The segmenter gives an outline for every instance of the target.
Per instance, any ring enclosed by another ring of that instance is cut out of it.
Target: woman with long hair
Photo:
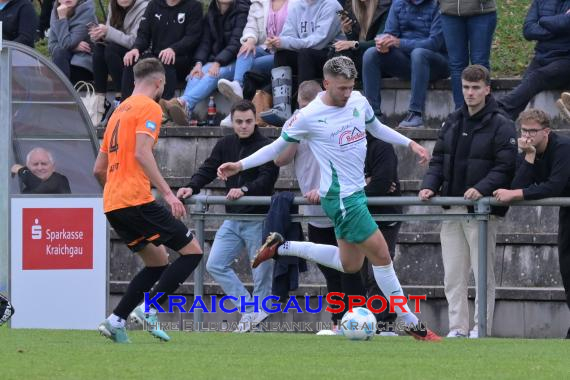
[[[82,80],[90,80],[92,77],[92,51],[89,39],[88,30],[88,24],[97,24],[93,2],[90,0],[55,0],[54,7],[51,16],[48,49],[52,60],[59,69],[69,78],[72,83]]]
[[[89,29],[89,36],[95,44],[93,51],[93,64],[94,86],[97,98],[97,111],[101,119],[111,109],[111,105],[105,97],[107,90],[107,79],[110,74],[114,88],[118,92],[115,97],[120,100],[121,96],[120,90],[122,85],[123,57],[133,46],[136,38],[138,27],[148,3],[148,0],[110,0],[108,16],[105,24],[92,25]]]

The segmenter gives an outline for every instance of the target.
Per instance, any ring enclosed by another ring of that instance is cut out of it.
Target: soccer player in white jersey
[[[365,185],[364,164],[366,153],[366,130],[378,138],[389,143],[407,146],[418,156],[420,164],[428,164],[429,152],[420,145],[379,122],[366,98],[353,89],[357,73],[354,63],[349,58],[341,56],[327,60],[323,70],[325,91],[320,93],[316,99],[286,122],[280,138],[238,162],[223,163],[218,169],[218,177],[223,180],[240,172],[273,160],[291,143],[297,143],[301,140],[306,140],[320,167],[321,177],[319,190],[322,208],[334,224],[339,247],[308,242],[286,241],[277,233],[270,234],[265,243],[259,250],[253,264],[254,268],[262,262],[278,255],[301,257],[343,272],[352,273],[359,271],[366,256],[371,263],[376,281],[386,296],[403,296],[403,292],[393,266],[385,240],[368,210],[366,197],[363,190]],[[426,327],[406,306],[395,310],[408,327],[404,330],[418,340],[437,341],[442,339]]]

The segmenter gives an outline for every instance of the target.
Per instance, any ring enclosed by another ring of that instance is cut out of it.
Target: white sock
[[[125,325],[126,321],[118,316],[114,314],[111,314],[107,319],[113,327],[117,328],[121,328],[125,327]]]
[[[340,258],[340,255],[338,247],[331,245],[316,244],[311,242],[287,241],[280,246],[279,247],[277,253],[284,256],[294,256],[309,260],[323,265],[339,271],[344,272]]]
[[[394,270],[392,261],[390,264],[383,266],[376,266],[372,265],[374,276],[377,283],[385,296],[389,299],[390,295],[397,296],[405,296],[399,282],[398,278]],[[406,310],[403,313],[399,306],[395,308],[395,311],[400,318],[407,324],[411,324],[416,325],[418,322],[418,318],[414,315],[406,304],[402,307]]]

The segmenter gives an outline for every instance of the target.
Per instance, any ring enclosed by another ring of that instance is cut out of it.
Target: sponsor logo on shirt
[[[358,127],[354,127],[351,129],[345,130],[340,134],[338,138],[338,143],[340,147],[352,144],[362,140],[366,138],[366,131],[361,131]]]
[[[155,132],[156,128],[156,123],[152,122],[154,121],[147,120],[145,125],[147,129],[148,129],[153,132]]]
[[[179,24],[183,24],[185,21],[185,13],[178,13],[177,18],[177,20]]]

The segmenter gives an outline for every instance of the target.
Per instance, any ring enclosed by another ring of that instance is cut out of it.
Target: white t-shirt
[[[307,141],[301,141],[297,149],[294,159],[294,166],[296,177],[298,181],[301,192],[305,194],[311,190],[318,188],[320,183],[320,170],[319,165],[309,147]],[[324,216],[325,214],[320,205],[305,205],[300,208],[301,214],[308,216]],[[328,221],[313,221],[308,223],[319,228],[325,228],[332,227],[332,223]]]
[[[321,197],[328,195],[339,196],[343,198],[365,188],[364,163],[366,155],[366,128],[370,129],[374,136],[383,135],[397,136],[397,140],[389,141],[407,145],[410,140],[376,121],[374,113],[366,98],[357,91],[353,91],[347,103],[344,107],[329,106],[323,103],[322,97],[326,92],[322,92],[308,105],[299,111],[284,125],[281,137],[290,142],[299,142],[306,139],[310,148],[319,164],[321,175],[319,189]],[[379,123],[382,128],[377,127]]]

